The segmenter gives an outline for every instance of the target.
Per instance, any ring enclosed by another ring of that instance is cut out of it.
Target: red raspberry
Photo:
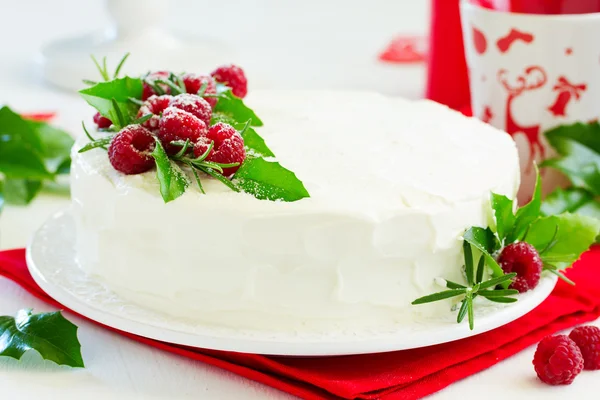
[[[534,357],[533,362],[535,370],[539,378],[545,383],[552,385],[567,385],[572,383],[575,378],[583,369],[584,361],[580,350],[575,343],[575,342],[565,335],[558,335],[545,337],[538,345]]]
[[[184,93],[176,96],[171,100],[169,105],[183,110],[188,112],[194,115],[200,119],[209,127],[212,114],[212,109],[209,103],[204,99],[196,95],[192,94]]]
[[[510,273],[514,272],[518,274],[510,287],[517,290],[521,293],[525,292],[534,288],[538,285],[542,270],[543,265],[540,257],[536,249],[531,245],[525,242],[517,242],[506,246],[502,251],[498,259],[498,262],[505,273]]]
[[[214,79],[207,75],[203,75],[188,73],[183,76],[182,79],[186,88],[186,93],[197,94],[205,82],[208,84],[204,93],[213,95],[217,93],[216,89],[216,85]],[[213,97],[205,97],[205,100],[214,108],[217,102],[217,98]]]
[[[154,114],[151,118],[141,125],[153,131],[159,128],[160,116],[164,110],[168,107],[170,103],[173,98],[171,95],[163,95],[161,96],[151,95],[140,108],[137,115],[137,118],[140,118],[148,114]]]
[[[153,157],[149,154],[154,150],[155,144],[155,140],[150,131],[140,125],[129,125],[121,130],[112,140],[109,147],[108,152],[109,159],[112,165],[116,170],[128,175],[143,173],[153,168],[154,164]]]
[[[577,345],[581,351],[584,361],[584,369],[589,370],[596,370],[600,369],[600,328],[593,326],[582,326],[574,329],[569,336]]]
[[[247,93],[247,79],[243,70],[239,67],[232,64],[230,65],[221,66],[211,73],[211,76],[218,82],[222,83],[231,88],[234,95],[240,98],[244,98]]]
[[[237,130],[230,125],[223,123],[217,123],[209,129],[207,135],[195,146],[194,153],[197,158],[205,153],[211,141],[214,141],[214,146],[206,160],[222,164],[237,163],[242,164],[246,157],[243,139]],[[223,168],[223,175],[228,177],[236,172],[240,166],[228,168]]]
[[[159,125],[159,130],[157,134],[167,153],[171,155],[176,154],[181,148],[170,144],[174,141],[184,141],[188,139],[195,144],[203,137],[207,135],[207,127],[204,122],[189,112],[173,107],[168,107],[164,112]]]
[[[149,74],[145,80],[149,81],[153,83],[156,80],[167,80],[171,74],[167,71],[158,71]],[[142,100],[144,101],[153,95],[158,95],[151,86],[144,82],[143,87]],[[159,84],[160,88],[167,94],[171,94],[171,88],[164,84]]]
[[[98,111],[94,116],[93,119],[94,123],[96,124],[98,129],[105,129],[109,128],[112,124],[111,120],[102,116]]]

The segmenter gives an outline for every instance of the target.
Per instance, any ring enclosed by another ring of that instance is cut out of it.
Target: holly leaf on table
[[[81,353],[81,346],[77,336],[77,327],[63,317],[60,312],[33,314],[31,310],[20,310],[14,318],[9,316],[0,316],[0,356],[8,356],[19,360],[27,350],[36,350],[44,359],[53,361],[57,364],[83,368],[84,364]]]
[[[236,173],[233,180],[234,184],[243,191],[250,194],[259,199],[264,200],[279,200],[289,202],[296,201],[310,196],[303,184],[294,173],[280,165],[278,162],[267,161],[263,158],[248,157]]]
[[[105,82],[98,83],[91,87],[84,89],[79,92],[83,98],[103,116],[111,120],[113,124],[118,129],[130,124],[136,117],[139,107],[137,104],[133,103],[130,99],[141,99],[142,95],[143,85],[142,80],[137,78],[126,77]]]
[[[597,122],[587,124],[579,123],[557,127],[545,133],[547,139],[550,144],[558,153],[558,157],[546,160],[541,165],[544,167],[551,167],[557,169],[567,176],[574,186],[584,188],[597,196],[600,195],[600,124]]]
[[[538,251],[543,262],[562,270],[572,265],[580,256],[584,252],[595,242],[596,238],[600,233],[600,220],[587,216],[576,214],[564,213],[564,214],[538,218],[531,224],[527,237],[527,242],[535,247]]]
[[[189,181],[179,167],[174,162],[170,160],[159,140],[157,138],[155,148],[151,155],[155,159],[157,170],[157,176],[160,186],[160,191],[165,203],[172,201],[181,196],[185,191],[189,185]]]

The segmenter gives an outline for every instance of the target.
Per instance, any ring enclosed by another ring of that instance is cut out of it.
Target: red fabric
[[[428,76],[427,80],[426,97],[457,110],[470,105],[470,96],[467,67],[464,52],[459,7],[460,0],[432,0],[430,34],[429,39]]]
[[[136,341],[173,353],[211,364],[306,399],[417,399],[437,391],[458,380],[476,373],[503,360],[559,330],[596,319],[600,316],[600,274],[597,267],[600,262],[600,246],[586,253],[567,275],[578,284],[574,288],[561,281],[546,301],[531,313],[503,327],[474,337],[451,343],[412,350],[369,355],[317,358],[299,358],[273,357],[190,348],[139,337],[123,332],[118,332]],[[64,308],[45,294],[35,283],[27,270],[24,249],[0,252],[0,274],[14,281],[35,296],[59,308]]]

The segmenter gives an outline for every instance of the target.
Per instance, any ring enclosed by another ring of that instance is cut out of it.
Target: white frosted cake
[[[112,169],[105,151],[76,152],[86,142],[82,139],[73,151],[72,180],[73,210],[77,225],[77,256],[82,269],[100,278],[122,297],[147,308],[201,323],[243,329],[291,331],[331,331],[337,329],[368,329],[405,322],[450,310],[449,301],[414,307],[409,303],[418,297],[442,290],[435,282],[439,276],[462,283],[462,233],[471,226],[489,227],[491,219],[489,200],[491,191],[514,198],[519,184],[519,163],[515,144],[508,134],[428,100],[415,102],[369,93],[331,92],[252,92],[245,102],[256,110],[266,124],[256,130],[264,137],[282,165],[297,173],[312,197],[293,202],[259,200],[247,194],[234,192],[215,180],[203,179],[206,195],[192,187],[181,197],[165,205],[159,191],[155,170],[139,175],[124,175]]]

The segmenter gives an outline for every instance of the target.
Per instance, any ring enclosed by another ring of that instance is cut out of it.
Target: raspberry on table
[[[201,120],[194,115],[184,110],[170,106],[163,112],[162,118],[160,119],[159,128],[157,135],[169,155],[175,155],[181,148],[170,143],[176,141],[185,141],[189,139],[191,143],[195,144],[203,137],[207,136],[207,125]]]
[[[514,272],[518,275],[509,287],[515,289],[522,293],[535,288],[539,282],[543,266],[542,261],[536,249],[531,245],[525,242],[516,242],[505,247],[498,258],[498,262],[505,273],[510,273]]]
[[[545,337],[538,345],[534,357],[533,362],[536,373],[542,382],[552,385],[567,385],[572,383],[575,378],[583,369],[584,363],[581,351],[577,346],[575,342],[565,335],[559,335]]]
[[[167,71],[156,71],[158,72],[153,72],[149,74],[145,79],[153,83],[156,80],[167,80],[171,74]],[[143,85],[142,100],[144,101],[153,95],[158,95],[151,86],[144,82]],[[160,88],[167,94],[171,94],[171,89],[168,85],[164,84],[159,84]]]
[[[584,362],[584,369],[589,370],[596,370],[600,369],[600,328],[593,326],[581,326],[574,329],[569,335],[570,339],[574,341],[581,351]]]
[[[93,120],[96,125],[98,129],[105,129],[109,128],[112,124],[111,120],[103,116],[98,112],[94,115]]]
[[[148,98],[140,108],[137,115],[137,118],[140,118],[146,115],[150,114],[154,115],[148,120],[141,125],[153,131],[159,128],[160,117],[163,111],[168,107],[170,103],[174,96],[169,95],[165,95],[159,96],[153,95]]]
[[[247,93],[247,79],[243,70],[237,66],[232,64],[230,65],[221,66],[211,73],[211,76],[218,82],[222,83],[231,88],[234,95],[240,98],[244,98]]]
[[[204,122],[209,127],[212,114],[212,109],[210,104],[204,99],[198,95],[185,93],[173,97],[168,105],[189,112]]]
[[[108,156],[112,165],[116,170],[128,175],[139,174],[148,171],[154,167],[154,160],[150,153],[154,150],[155,145],[155,141],[154,137],[149,130],[139,125],[130,125],[123,128],[112,140],[108,149]]]
[[[192,94],[197,94],[202,87],[204,83],[208,84],[204,93],[204,94],[208,94],[213,95],[217,94],[215,80],[210,76],[191,73],[186,73],[188,74],[183,75],[182,79],[186,88],[186,92]],[[217,102],[217,98],[213,97],[205,97],[204,99],[214,108]]]
[[[243,139],[238,131],[230,125],[223,123],[218,123],[210,127],[206,136],[195,145],[194,152],[195,156],[198,157],[205,153],[209,146],[211,141],[214,141],[214,146],[206,160],[221,164],[240,163],[237,167],[223,168],[223,175],[228,177],[235,173],[246,158],[246,156]]]

